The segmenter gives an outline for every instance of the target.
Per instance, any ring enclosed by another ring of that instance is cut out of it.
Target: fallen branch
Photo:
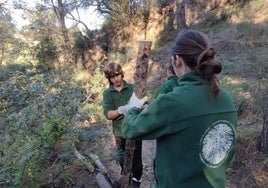
[[[94,172],[95,168],[94,167],[91,163],[87,161],[85,157],[75,148],[73,149],[74,151],[74,153],[77,158],[81,161],[88,171],[93,172]]]
[[[98,185],[99,188],[112,188],[112,187],[106,179],[104,175],[102,173],[98,173],[96,176],[96,181]]]
[[[99,159],[97,155],[93,154],[88,151],[84,152],[86,153],[86,156],[87,154],[98,168],[101,173],[103,174],[107,174],[108,172],[107,168],[105,167],[104,166]]]
[[[96,165],[100,172],[97,174],[95,178],[99,188],[111,188],[112,181],[109,179],[108,174],[108,170],[104,166],[99,159],[97,155],[90,153],[92,152],[86,151],[85,152],[87,156],[89,156],[91,161]],[[81,161],[88,171],[89,170],[90,172],[94,172],[95,168],[94,167],[91,163],[92,162],[87,161],[85,157],[74,147],[74,153],[77,158]]]

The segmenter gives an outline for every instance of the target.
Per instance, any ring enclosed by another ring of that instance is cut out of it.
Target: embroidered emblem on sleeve
[[[204,163],[208,166],[214,168],[215,168],[223,163],[224,161],[228,156],[228,154],[232,147],[235,141],[235,131],[233,127],[229,122],[225,121],[217,121],[205,131],[200,141],[201,150],[200,157],[203,162]]]

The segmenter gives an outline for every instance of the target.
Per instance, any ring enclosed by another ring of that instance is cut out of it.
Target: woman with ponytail
[[[227,91],[223,90],[220,86],[217,76],[222,70],[222,64],[215,58],[216,50],[210,46],[206,37],[202,33],[195,30],[186,30],[178,34],[171,49],[172,55],[172,63],[175,73],[179,77],[178,86],[171,92],[157,98],[144,110],[133,108],[127,113],[123,121],[122,132],[124,137],[130,139],[144,140],[153,139],[157,139],[157,149],[154,163],[155,185],[156,188],[194,188],[198,187],[207,188],[224,188],[226,185],[226,172],[234,157],[236,148],[236,134],[237,116],[235,107],[231,98]]]

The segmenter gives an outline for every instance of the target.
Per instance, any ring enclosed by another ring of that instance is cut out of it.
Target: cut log
[[[133,158],[135,147],[135,140],[128,140],[126,141],[125,150],[124,163],[121,182],[121,188],[129,188],[131,183],[130,181],[132,168],[132,164]]]
[[[148,67],[152,42],[148,41],[140,41],[139,43],[139,47],[136,64],[136,70],[134,76],[134,91],[136,95],[139,99],[143,98],[145,95],[146,85],[147,79]],[[121,188],[126,188],[130,187],[131,181],[130,182],[131,177],[131,173],[133,157],[135,148],[135,140],[128,140],[126,141],[125,152],[124,163],[123,170],[121,186]]]

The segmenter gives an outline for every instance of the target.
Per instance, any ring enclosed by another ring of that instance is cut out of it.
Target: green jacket
[[[157,139],[157,146],[156,157],[154,163],[154,170],[156,182],[156,188],[207,188],[211,187],[220,188],[224,188],[226,181],[226,170],[230,164],[234,156],[236,147],[236,134],[237,116],[235,107],[229,94],[221,89],[219,98],[215,98],[212,94],[208,85],[195,73],[187,73],[179,79],[179,87],[177,87],[170,93],[160,96],[156,99],[142,112],[136,108],[132,108],[125,117],[123,121],[122,129],[123,137],[131,139],[140,139],[144,140],[151,139]]]
[[[115,90],[113,85],[110,85],[108,89],[106,89],[103,93],[103,113],[107,119],[107,117],[108,111],[112,110],[116,110],[119,106],[126,105],[130,98],[133,92],[134,85],[132,84],[126,83],[124,80],[124,84],[122,89],[120,92],[116,90]],[[117,118],[113,120],[112,121],[113,131],[113,135],[122,137],[121,128],[123,115]]]
[[[174,87],[178,86],[178,77],[176,76],[172,76],[168,78],[168,80],[161,85],[159,90],[159,94],[165,94],[169,92],[173,91]]]

